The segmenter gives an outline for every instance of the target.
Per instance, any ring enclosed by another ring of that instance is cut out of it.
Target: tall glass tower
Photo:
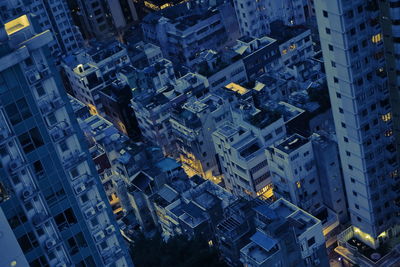
[[[51,31],[37,32],[40,28],[29,15],[24,15],[0,25],[0,204],[24,254],[31,266],[132,266],[124,241],[118,230],[115,220],[79,127],[62,86],[59,76],[53,72],[55,68],[47,45],[53,41]]]
[[[398,112],[399,106],[398,100],[399,88],[398,75],[400,70],[398,62],[400,54],[396,54],[396,44],[393,40],[400,41],[400,31],[396,32],[396,26],[390,27],[387,22],[391,21],[400,26],[400,1],[376,0],[315,0],[315,6],[331,101],[343,170],[352,226],[343,235],[353,235],[375,249],[384,242],[399,233],[399,197],[398,146],[395,141],[399,134],[394,125],[399,122]],[[385,6],[380,11],[378,3]]]

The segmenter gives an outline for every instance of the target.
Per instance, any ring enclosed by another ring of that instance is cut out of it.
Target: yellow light
[[[162,9],[172,6],[171,5],[170,3],[169,3],[167,3],[163,5],[159,8]]]
[[[372,42],[375,43],[380,43],[378,42],[382,41],[382,34],[380,33],[378,34],[377,34],[373,36],[372,37]]]
[[[89,108],[89,111],[91,115],[97,115],[99,114],[95,106],[91,104],[87,104]]]
[[[29,26],[30,24],[28,17],[25,15],[22,16],[17,18],[9,22],[5,23],[5,25],[4,26],[6,31],[9,36]]]
[[[17,262],[15,260],[11,262],[10,265],[11,266],[17,266]]]
[[[386,235],[386,232],[382,232],[379,236],[378,234],[378,237],[382,237],[382,238],[386,237],[387,233]]]
[[[391,112],[389,112],[386,114],[381,115],[381,119],[385,122],[390,121],[392,117]]]
[[[365,238],[369,239],[373,239],[372,238],[369,234],[364,234]]]
[[[287,54],[287,49],[283,49],[285,50],[282,50],[282,54],[284,55]]]
[[[238,93],[241,95],[243,95],[250,91],[249,90],[235,83],[229,83],[229,84],[225,86],[228,89]]]
[[[299,181],[297,182],[296,183],[297,187],[300,188],[301,188],[301,182]]]
[[[160,10],[160,8],[152,3],[147,1],[144,2],[144,3],[146,7],[147,7],[156,11]]]
[[[360,229],[359,229],[356,227],[354,227],[354,232],[356,233],[360,233],[361,232]]]

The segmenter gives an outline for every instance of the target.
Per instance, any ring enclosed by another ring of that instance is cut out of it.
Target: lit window
[[[377,34],[373,36],[372,37],[372,42],[375,43],[380,43],[378,42],[382,41],[382,34],[380,33],[378,34]]]
[[[386,114],[381,115],[381,119],[385,122],[390,121],[392,117],[391,114],[391,112],[389,112]]]

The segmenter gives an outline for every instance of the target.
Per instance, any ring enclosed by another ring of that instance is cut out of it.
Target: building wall
[[[373,237],[365,242],[377,247],[376,237],[396,224],[398,220],[394,215],[398,208],[393,201],[395,194],[391,189],[393,182],[393,177],[397,175],[398,165],[396,155],[391,147],[393,135],[386,74],[383,46],[381,38],[381,28],[377,22],[380,15],[377,8],[365,1],[325,0],[315,2],[315,6],[330,95],[345,183],[351,220],[352,224],[366,233]]]
[[[6,28],[15,23],[22,23],[23,28],[13,33],[3,34],[1,38],[11,38],[2,48],[0,62],[0,75],[2,79],[0,94],[0,114],[3,137],[0,146],[0,180],[13,190],[12,201],[7,201],[1,205],[21,247],[30,264],[50,265],[67,264],[109,265],[111,261],[121,266],[131,262],[121,236],[115,230],[117,226],[110,208],[105,202],[106,197],[76,120],[66,94],[62,89],[60,77],[52,71],[55,67],[46,45],[53,39],[49,31],[36,35],[28,17],[23,17],[6,25]],[[24,39],[28,39],[20,53],[10,48],[6,44],[14,46]]]

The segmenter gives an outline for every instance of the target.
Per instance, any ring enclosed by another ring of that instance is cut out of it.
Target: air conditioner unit
[[[69,128],[64,129],[64,133],[67,137],[68,136],[73,134],[73,129],[71,127],[67,127]]]
[[[40,107],[41,112],[44,113],[48,113],[52,111],[50,110],[52,110],[50,105],[47,104],[49,103],[43,103]]]
[[[52,248],[56,245],[56,241],[52,238],[51,238],[47,240],[45,244],[47,249],[51,249]]]
[[[10,171],[14,171],[20,167],[21,167],[22,163],[19,159],[15,159],[13,160],[9,163],[9,167]]]
[[[63,105],[63,100],[61,98],[57,98],[52,101],[52,106],[56,108],[57,108]]]
[[[100,232],[95,233],[93,236],[96,242],[100,242],[101,240],[105,238],[105,235],[103,231],[98,231]]]
[[[79,194],[83,192],[84,190],[85,192],[86,186],[82,183],[78,184],[78,185],[74,187],[76,194]]]
[[[57,130],[58,131],[54,131],[51,135],[54,141],[56,141],[60,140],[63,136],[61,132]]]
[[[28,74],[28,79],[31,84],[36,82],[36,81],[40,80],[41,77],[39,73],[35,71],[36,72],[30,72],[32,73]]]
[[[114,233],[115,232],[115,228],[114,225],[110,225],[106,227],[105,230],[108,235],[110,235]]]
[[[33,190],[34,189],[30,188],[27,187],[23,189],[21,195],[23,199],[27,199],[33,195]]]
[[[48,69],[46,69],[41,71],[40,72],[41,76],[44,77],[48,76],[50,73]]]
[[[114,254],[116,254],[116,255],[122,252],[122,250],[119,246],[118,249],[115,250]]]
[[[96,213],[95,209],[92,207],[86,210],[85,211],[84,213],[86,218],[89,218],[95,215]]]
[[[98,211],[101,211],[106,208],[106,204],[102,201],[100,202],[96,205]]]

